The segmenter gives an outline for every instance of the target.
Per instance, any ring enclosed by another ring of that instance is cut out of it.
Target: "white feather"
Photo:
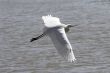
[[[49,16],[42,16],[43,22],[44,20],[45,27],[54,27],[59,25],[64,25],[62,24],[61,23],[60,21],[59,18],[51,16],[52,15],[47,15]]]
[[[65,24],[61,24],[60,20],[58,19],[60,18],[54,17],[53,17],[50,15],[46,16],[42,16],[43,21],[44,19],[44,24],[48,31],[49,30],[48,32],[47,30],[47,35],[49,35],[49,36],[53,42],[53,43],[57,50],[59,54],[69,61],[71,62],[75,60],[76,60],[73,52],[72,47],[66,35],[64,28],[66,25]],[[59,28],[56,28],[57,27]]]
[[[52,31],[48,34],[51,39],[59,54],[69,61],[71,62],[75,60],[75,57],[73,52],[72,47],[68,39],[64,30],[64,28],[59,28],[61,29],[55,28],[57,29],[51,30]]]

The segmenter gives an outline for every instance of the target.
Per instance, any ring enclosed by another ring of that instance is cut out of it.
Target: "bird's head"
[[[67,24],[65,28],[65,32],[69,32],[70,28],[73,27],[78,26],[76,25]]]

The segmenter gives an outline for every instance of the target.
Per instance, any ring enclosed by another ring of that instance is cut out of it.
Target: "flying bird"
[[[66,35],[66,31],[67,33],[71,27],[77,26],[78,25],[73,25],[73,26],[70,24],[63,24],[61,23],[59,18],[58,17],[54,17],[50,15],[46,15],[48,16],[42,16],[43,22],[44,20],[44,26],[45,24],[44,30],[42,34],[36,37],[31,39],[30,42],[32,42],[41,38],[47,35],[50,37],[55,47],[60,55],[65,59],[70,62],[72,62],[76,60],[75,56],[74,55],[72,47]]]

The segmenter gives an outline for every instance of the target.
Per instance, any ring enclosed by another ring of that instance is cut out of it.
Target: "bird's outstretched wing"
[[[64,28],[58,28],[57,30],[57,28],[50,31],[52,32],[48,34],[51,39],[59,54],[69,61],[72,62],[75,60],[76,60],[73,52],[72,47],[68,39],[64,30]]]
[[[54,17],[50,15],[46,15],[48,16],[42,16],[43,22],[44,20],[44,25],[47,27],[53,27],[57,26],[62,25],[59,18],[58,17]]]

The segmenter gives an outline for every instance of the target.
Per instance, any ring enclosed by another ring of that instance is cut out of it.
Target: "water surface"
[[[0,0],[0,73],[109,73],[110,71],[110,1],[108,0]],[[41,39],[32,43],[28,41],[33,37],[37,36],[42,33],[43,23],[41,19],[42,16],[47,14],[51,14],[60,18],[62,23],[68,24],[80,24],[80,25],[76,27],[71,29],[71,31],[67,34],[69,39],[71,43],[77,60],[73,63],[69,63],[64,60],[59,56],[50,39],[47,37]]]

